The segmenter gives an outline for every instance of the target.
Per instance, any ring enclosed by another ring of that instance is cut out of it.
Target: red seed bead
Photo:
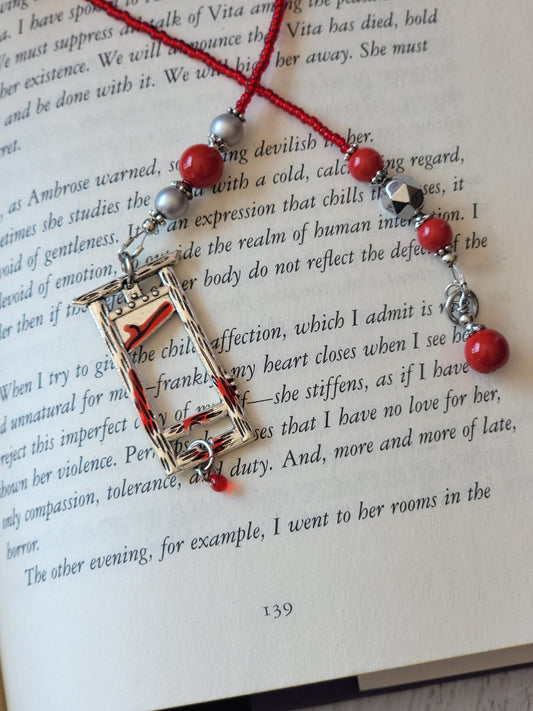
[[[205,144],[196,144],[185,150],[180,159],[179,164],[179,171],[184,181],[197,188],[207,188],[217,183],[222,176],[224,165],[223,159],[218,150]]]
[[[430,217],[418,228],[417,235],[419,242],[423,249],[434,252],[437,252],[453,242],[453,234],[452,229],[448,222],[438,217]]]
[[[482,329],[469,336],[465,344],[465,358],[470,367],[476,371],[482,373],[490,373],[505,365],[509,357],[509,346],[507,340],[497,331],[490,329]]]
[[[220,492],[224,491],[228,485],[228,481],[224,475],[218,474],[214,474],[210,475],[208,480],[212,489],[215,491]]]
[[[383,169],[384,165],[381,155],[373,149],[364,147],[356,150],[350,157],[347,162],[349,171],[356,180],[363,182],[370,182],[377,172]]]

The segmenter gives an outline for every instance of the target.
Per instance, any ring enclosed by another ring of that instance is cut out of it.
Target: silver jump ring
[[[460,325],[460,315],[469,314],[472,318],[476,318],[479,308],[479,302],[474,292],[460,287],[456,288],[456,290],[449,293],[450,284],[446,291],[448,297],[445,303],[445,308],[449,319],[456,325]]]
[[[131,289],[135,281],[135,271],[134,260],[128,252],[120,251],[118,253],[119,260],[121,264],[123,272],[123,276],[125,277],[125,284],[126,288]]]
[[[196,467],[196,473],[200,476],[206,481],[208,477],[208,474],[212,467],[214,462],[214,450],[211,442],[207,440],[196,440],[191,442],[187,449],[189,451],[196,447],[203,447],[209,455],[208,463],[200,464]]]

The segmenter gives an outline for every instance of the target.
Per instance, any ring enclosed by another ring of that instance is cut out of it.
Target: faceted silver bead
[[[384,209],[403,219],[409,219],[413,218],[423,205],[424,198],[422,190],[419,184],[412,177],[403,175],[401,176],[395,176],[384,184],[381,189],[381,201]]]
[[[244,134],[244,126],[242,121],[234,114],[227,112],[216,117],[212,122],[210,128],[210,133],[215,136],[219,137],[229,148],[237,144],[241,141]]]
[[[160,212],[166,219],[174,220],[179,218],[184,215],[188,207],[188,199],[184,192],[174,186],[168,186],[160,191],[155,198],[155,204],[156,210]]]

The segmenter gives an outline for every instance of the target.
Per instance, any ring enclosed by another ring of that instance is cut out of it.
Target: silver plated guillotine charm
[[[129,254],[126,264],[125,275],[75,299],[74,304],[89,307],[128,392],[133,400],[139,417],[167,474],[172,474],[193,468],[206,480],[213,479],[211,469],[214,457],[255,439],[255,434],[239,402],[233,377],[224,372],[171,266],[178,257],[179,252],[174,252],[134,271]],[[220,397],[220,402],[166,428],[161,428],[152,409],[130,354],[174,314],[180,318],[192,343]],[[231,428],[219,435],[193,442],[187,450],[178,453],[173,443],[181,437],[190,433],[191,427],[198,424],[206,425],[225,417],[230,418]],[[124,294],[124,308],[109,310],[107,299],[120,293]],[[143,289],[143,281],[159,276],[160,284]],[[218,490],[212,480],[211,485]]]

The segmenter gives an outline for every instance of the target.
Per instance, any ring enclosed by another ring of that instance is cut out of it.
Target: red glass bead
[[[438,217],[430,217],[418,228],[417,233],[418,240],[423,249],[434,252],[437,252],[453,242],[453,232],[451,227],[448,222]]]
[[[210,475],[208,480],[211,486],[214,491],[221,492],[225,490],[228,485],[228,481],[225,476],[217,473]]]
[[[363,182],[370,182],[379,170],[383,169],[384,165],[381,155],[373,149],[364,147],[356,150],[350,157],[347,162],[349,171],[356,180]]]
[[[465,344],[465,358],[470,367],[476,371],[482,373],[490,373],[505,365],[509,357],[509,346],[507,340],[497,331],[490,329],[482,329],[469,336]]]
[[[218,150],[205,144],[196,144],[185,150],[180,159],[179,164],[179,171],[184,181],[197,188],[207,188],[217,183],[220,179],[222,175],[224,166],[224,161]]]

